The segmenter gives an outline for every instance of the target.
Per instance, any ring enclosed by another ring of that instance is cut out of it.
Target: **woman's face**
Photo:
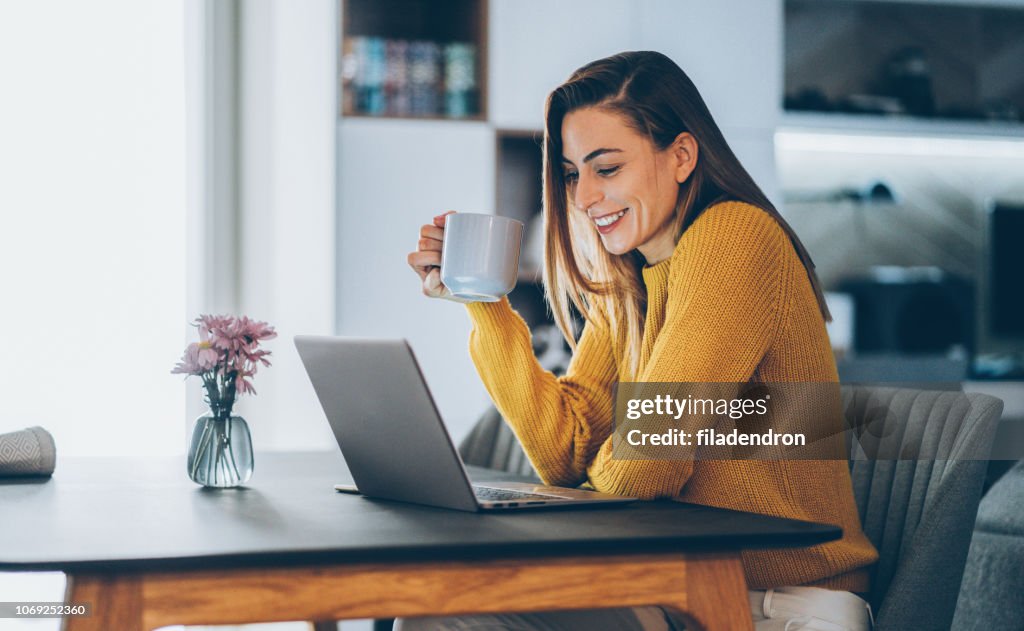
[[[675,244],[671,223],[680,193],[680,184],[686,180],[696,164],[697,152],[692,136],[684,132],[670,147],[659,151],[652,141],[629,126],[621,115],[593,107],[573,110],[564,117],[561,131],[563,150],[562,163],[570,201],[574,211],[584,213],[609,254],[621,255],[638,248],[650,265],[671,257]]]

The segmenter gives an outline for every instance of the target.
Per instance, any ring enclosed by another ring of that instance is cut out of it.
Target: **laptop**
[[[439,414],[411,348],[405,340],[307,336],[296,336],[294,342],[358,489],[363,496],[469,511],[518,509],[631,502],[636,498],[531,483],[503,482],[472,484]],[[345,485],[337,485],[336,490],[346,490]]]

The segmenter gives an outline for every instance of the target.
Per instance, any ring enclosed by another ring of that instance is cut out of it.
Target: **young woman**
[[[693,83],[677,65],[659,52],[629,52],[598,60],[579,69],[547,98],[544,150],[545,291],[556,321],[575,351],[567,374],[559,378],[541,369],[531,352],[529,329],[507,302],[466,304],[473,326],[469,352],[492,398],[517,435],[541,477],[549,484],[575,486],[588,481],[596,490],[646,498],[675,497],[688,502],[841,525],[841,540],[806,548],[747,552],[743,563],[757,629],[868,629],[867,605],[854,594],[869,590],[869,567],[878,555],[861,530],[846,460],[637,460],[612,457],[613,385],[617,382],[674,383],[727,382],[838,382],[825,324],[829,316],[811,261],[799,240],[734,156]],[[641,609],[400,621],[401,629],[645,629],[668,628],[671,623],[656,607]],[[438,278],[445,214],[422,228],[417,251],[407,257],[429,297],[452,298]],[[580,340],[575,343],[570,306],[586,317]]]

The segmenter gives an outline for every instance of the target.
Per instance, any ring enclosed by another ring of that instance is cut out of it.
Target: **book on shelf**
[[[467,118],[478,115],[477,50],[474,44],[463,42],[442,43],[419,40],[386,39],[378,37],[351,36],[344,39],[341,64],[342,104],[343,113],[374,116]]]

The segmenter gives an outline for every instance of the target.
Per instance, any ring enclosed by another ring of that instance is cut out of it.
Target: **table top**
[[[184,458],[61,458],[52,479],[0,479],[0,571],[82,571],[173,570],[302,565],[319,563],[452,560],[601,553],[653,553],[814,545],[841,537],[841,528],[670,501],[643,502],[614,506],[471,513],[367,498],[335,492],[332,485],[351,480],[340,452],[256,453],[254,475],[242,489],[203,489],[186,476]],[[474,481],[498,480],[508,475],[472,469]]]

